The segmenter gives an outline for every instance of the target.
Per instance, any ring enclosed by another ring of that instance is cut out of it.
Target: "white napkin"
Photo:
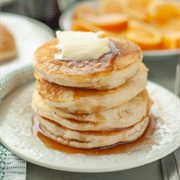
[[[17,157],[9,151],[2,145],[0,143],[0,179],[3,180],[25,180],[26,178],[26,162],[23,160]]]
[[[26,178],[26,161],[23,160],[13,154],[9,151],[0,143],[0,179],[3,180],[25,180]],[[30,81],[34,79],[32,65],[27,66],[21,67],[20,67],[13,71],[8,73],[9,74],[0,74],[0,102],[2,102],[5,97],[11,92],[17,88]]]
[[[18,68],[17,68],[11,72],[5,74],[5,73],[0,73],[0,104],[6,96],[13,90],[14,90],[29,81],[34,79],[32,64],[29,65],[25,66],[21,66]],[[0,71],[1,72],[1,68]]]

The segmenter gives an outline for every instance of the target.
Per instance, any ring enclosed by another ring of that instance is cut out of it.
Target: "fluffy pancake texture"
[[[12,34],[5,26],[0,23],[0,34],[1,38],[0,45],[0,61],[6,61],[12,59],[17,56],[17,52],[15,39],[14,38]]]
[[[39,130],[42,134],[62,144],[72,147],[86,149],[108,147],[120,143],[128,143],[137,140],[145,131],[150,120],[149,117],[152,102],[146,89],[148,70],[142,62],[142,54],[140,48],[135,44],[129,41],[123,39],[119,40],[110,38],[109,41],[110,52],[104,54],[98,59],[72,61],[74,60],[63,60],[55,59],[55,55],[63,50],[57,48],[58,43],[58,39],[51,40],[40,47],[35,51],[34,60],[34,64],[36,83],[36,89],[32,97],[32,107],[35,113],[34,122],[38,122]],[[68,46],[71,52],[73,50]]]
[[[83,114],[76,114],[70,113],[63,111],[60,109],[50,105],[45,102],[38,93],[37,91],[34,92],[32,106],[34,110],[34,112],[40,116],[50,119],[58,123],[63,126],[68,127],[66,128],[82,131],[92,131],[107,130],[112,129],[125,128],[133,125],[140,121],[143,117],[148,115],[149,114],[150,106],[151,101],[146,90],[144,90],[131,100],[127,102],[120,106],[115,107],[107,110],[98,112],[99,113]]]
[[[119,130],[105,131],[100,131],[96,132],[90,131],[92,132],[84,131],[86,132],[79,131],[75,131],[64,127],[52,121],[45,118],[39,117],[37,117],[38,120],[40,124],[40,128],[42,132],[42,133],[54,140],[65,145],[71,146],[71,147],[87,149],[92,148],[96,148],[109,146],[118,143],[131,142],[137,140],[144,132],[149,122],[149,117],[145,117],[143,120],[132,126],[131,127]]]
[[[115,88],[123,84],[126,80],[130,78],[135,74],[142,59],[142,54],[140,48],[135,44],[129,41],[123,39],[119,41],[115,39],[110,39],[110,49],[111,49],[110,53],[105,54],[101,56],[98,60],[82,61],[78,61],[74,62],[70,60],[69,61],[57,60],[53,56],[59,52],[59,51],[56,47],[58,43],[58,39],[54,39],[38,48],[35,53],[34,58],[34,66],[38,74],[44,79],[50,82],[53,82],[57,84],[65,86],[86,88],[95,89],[110,89]]]
[[[145,87],[147,83],[147,69],[142,63],[134,76],[128,80],[122,85],[116,88],[108,90],[99,90],[85,89],[69,87],[62,86],[52,83],[49,82],[39,77],[36,83],[36,88],[38,92],[45,101],[50,104],[57,107],[62,109],[62,110],[74,113],[89,113],[96,112],[111,108],[117,106],[118,106],[128,101],[134,97],[142,91]]]

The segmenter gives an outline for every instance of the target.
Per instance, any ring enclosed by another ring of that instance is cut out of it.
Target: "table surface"
[[[42,167],[28,162],[27,165],[27,180],[50,180],[48,179],[55,180],[72,180],[70,179],[77,180],[81,179],[88,180],[94,179],[99,180],[115,180],[119,179],[124,180],[130,180],[134,179],[141,180],[159,180],[163,179],[162,176],[160,160],[154,162],[140,167],[134,168],[127,170],[113,172],[103,173],[77,173],[54,170]],[[149,60],[144,59],[144,62],[149,69],[149,75],[148,79],[152,81],[157,83],[173,92],[174,90],[174,86],[175,74],[176,66],[180,60],[180,56],[174,56],[172,57],[166,57],[160,60],[157,59]],[[1,7],[1,11],[4,12],[14,13],[18,14],[25,15],[21,8],[21,0],[17,0],[12,3]],[[177,159],[178,164],[180,165],[180,148],[175,152]]]

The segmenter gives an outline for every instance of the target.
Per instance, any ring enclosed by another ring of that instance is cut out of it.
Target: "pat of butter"
[[[109,44],[109,40],[103,32],[99,32],[95,33],[91,32],[68,31],[57,31],[56,33],[57,37],[59,40],[59,44],[58,46],[60,50],[61,48],[61,53],[55,54],[55,59],[58,60],[70,60],[75,61],[97,59],[103,55],[109,52],[110,52]]]

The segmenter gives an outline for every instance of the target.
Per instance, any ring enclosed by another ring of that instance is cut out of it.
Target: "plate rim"
[[[133,163],[130,164],[132,165],[127,165],[129,166],[119,168],[118,166],[112,166],[107,168],[107,167],[99,169],[95,167],[96,168],[88,168],[82,169],[75,167],[75,166],[68,169],[69,168],[65,166],[65,168],[63,165],[59,166],[51,164],[51,166],[49,163],[42,161],[40,161],[35,158],[29,158],[29,157],[22,154],[14,150],[2,140],[1,139],[1,143],[11,152],[20,158],[26,161],[39,166],[51,169],[63,171],[70,172],[88,173],[99,173],[112,172],[126,170],[134,168],[137,168],[142,166],[147,165],[150,163],[154,162],[168,155],[180,147],[180,145],[174,146],[173,148],[169,149],[163,153],[158,153],[158,158],[154,157],[143,163],[137,163],[139,164]]]
[[[57,164],[53,165],[46,162],[49,160],[43,161],[38,160],[34,157],[29,157],[28,158],[27,153],[21,153],[20,148],[18,147],[14,148],[11,143],[9,144],[3,140],[0,133],[0,137],[3,145],[12,152],[16,155],[25,160],[34,164],[44,167],[57,170],[61,170],[71,172],[93,173],[107,172],[111,172],[123,170],[143,166],[160,159],[165,156],[169,154],[175,150],[180,146],[180,144],[176,144],[172,146],[168,149],[165,150],[167,151],[160,152],[154,157],[147,160],[142,163],[142,162],[132,164],[127,166],[127,165],[123,168],[124,167],[119,168],[119,166],[111,166],[98,169],[97,167],[93,168],[92,167],[90,168],[84,167],[83,169],[79,169],[81,168],[75,166],[73,167],[68,168],[66,164],[66,166],[61,165],[63,164],[58,164],[61,166],[57,166]],[[158,88],[162,89],[172,97],[175,98],[180,101],[179,98],[167,89],[153,82],[149,81],[148,82],[148,83],[154,86],[156,87],[154,88]],[[20,89],[27,85],[27,84],[25,84],[18,89]],[[34,84],[34,81],[32,81],[28,83],[28,84],[32,83]],[[7,96],[5,100],[8,98]],[[1,106],[3,103],[0,104]],[[15,90],[14,94],[16,92]],[[20,149],[19,150],[19,151],[16,150]],[[106,156],[108,156],[107,154]],[[94,155],[93,157],[95,157]],[[158,155],[158,159],[157,157]]]
[[[55,32],[54,34],[53,28],[52,30],[49,26],[42,22],[38,20],[34,19],[30,17],[24,16],[26,15],[17,14],[6,12],[1,12],[1,17],[2,19],[4,15],[6,19],[7,17],[10,18],[13,16],[13,18],[25,19],[29,21],[31,23],[35,23],[33,24],[37,25],[46,30],[53,36],[51,37],[55,37]]]

